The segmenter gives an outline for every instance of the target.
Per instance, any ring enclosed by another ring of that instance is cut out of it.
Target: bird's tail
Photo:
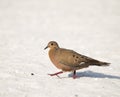
[[[103,62],[95,60],[94,59],[94,63],[93,61],[91,65],[98,66],[109,66],[111,64],[107,62]]]
[[[100,62],[97,64],[94,65],[101,66],[109,66],[110,64],[111,63],[104,62]]]

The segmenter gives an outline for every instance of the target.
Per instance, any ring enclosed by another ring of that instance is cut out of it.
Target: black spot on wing
[[[76,58],[79,58],[77,55]]]
[[[75,55],[72,56],[75,57]]]

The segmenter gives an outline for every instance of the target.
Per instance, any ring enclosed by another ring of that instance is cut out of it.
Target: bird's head
[[[43,49],[51,48],[49,49],[55,48],[59,48],[58,44],[56,44],[58,43],[54,41],[50,41],[46,47]]]

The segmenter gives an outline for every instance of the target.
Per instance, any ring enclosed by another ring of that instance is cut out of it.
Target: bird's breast
[[[49,52],[49,57],[52,62],[58,69],[62,69],[64,71],[71,71],[73,69],[69,66],[65,66],[67,65],[60,63],[60,60],[65,58],[61,58],[60,51],[61,50],[51,49]]]
[[[59,65],[58,66],[59,62],[55,57],[56,53],[56,49],[50,49],[49,53],[49,57],[51,61],[57,68],[61,69]]]

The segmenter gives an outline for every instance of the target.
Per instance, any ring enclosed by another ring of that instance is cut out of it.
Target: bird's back
[[[101,62],[97,60],[83,55],[76,52],[72,50],[62,48],[58,48],[60,49],[56,50],[55,56],[55,60],[58,62],[71,67],[81,68],[84,67],[88,67],[90,65],[95,65],[99,66],[103,65],[107,65],[109,63],[103,62]]]
[[[59,62],[72,67],[73,65],[73,67],[78,66],[79,66],[81,62],[87,62],[86,58],[88,57],[83,56],[72,50],[60,48],[56,51],[55,58],[58,62]]]

